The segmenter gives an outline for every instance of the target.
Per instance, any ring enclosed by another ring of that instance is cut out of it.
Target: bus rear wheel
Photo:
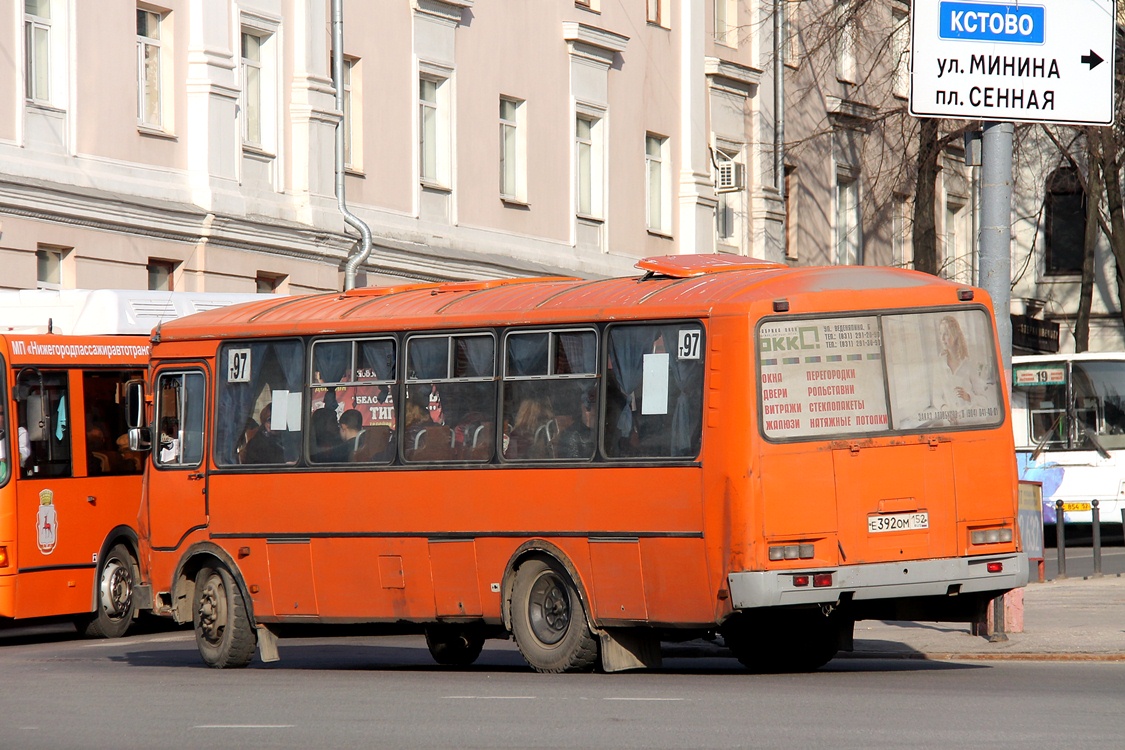
[[[252,659],[256,643],[256,635],[252,626],[242,593],[230,572],[224,567],[212,568],[203,568],[196,577],[195,596],[193,610],[193,624],[198,648],[203,661],[209,666],[215,668],[244,668]]]
[[[517,647],[530,666],[538,672],[553,673],[589,671],[596,665],[598,657],[597,642],[588,626],[584,610],[575,586],[567,573],[556,564],[542,559],[531,559],[520,565],[516,572],[513,588],[511,618],[512,630]]]
[[[138,577],[137,563],[128,548],[122,544],[117,544],[109,550],[100,567],[98,577],[96,612],[78,621],[79,628],[87,637],[104,638],[115,638],[123,636],[131,625],[136,615],[136,604],[134,598],[134,587]]]
[[[485,638],[479,627],[471,625],[437,624],[426,627],[425,632],[426,644],[434,660],[439,664],[449,666],[467,666],[474,663],[482,651]]]

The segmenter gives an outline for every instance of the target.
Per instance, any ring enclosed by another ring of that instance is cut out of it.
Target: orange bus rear
[[[149,342],[140,336],[71,336],[0,333],[0,621],[66,617],[89,635],[112,637],[123,635],[136,615],[138,603],[132,590],[138,574],[136,521],[141,491],[144,455],[128,448],[124,399],[127,382],[142,380],[148,363]]]
[[[802,268],[722,256],[675,256],[641,261],[641,277],[601,280],[535,279],[408,286],[264,301],[190,316],[162,327],[150,374],[152,464],[142,510],[142,565],[157,611],[194,625],[201,656],[212,667],[244,666],[259,646],[263,660],[277,658],[277,637],[304,625],[362,625],[371,633],[422,632],[439,663],[471,664],[487,637],[512,637],[528,663],[538,671],[613,670],[658,664],[660,641],[718,633],[746,666],[762,670],[816,668],[850,645],[854,621],[866,618],[975,620],[991,599],[1027,580],[1027,563],[1018,546],[1013,442],[989,303],[984,292],[913,272],[881,268]],[[179,425],[177,444],[159,436],[167,424]]]

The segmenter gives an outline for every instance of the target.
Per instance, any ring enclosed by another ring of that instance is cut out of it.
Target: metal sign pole
[[[1012,157],[1014,126],[1012,122],[986,122],[983,127],[981,182],[981,214],[979,244],[979,283],[992,297],[1001,353],[1006,387],[1011,384],[1011,363],[1012,331],[1010,315],[1011,277],[1011,227]]]

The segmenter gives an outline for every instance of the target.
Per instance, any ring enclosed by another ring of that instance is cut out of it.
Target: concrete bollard
[[[1102,577],[1102,565],[1099,500],[1093,499],[1091,503],[1092,522],[1092,544],[1093,566],[1094,570],[1093,577]]]
[[[1056,512],[1056,527],[1058,570],[1057,579],[1063,579],[1067,578],[1066,571],[1065,548],[1065,523],[1063,507],[1064,503],[1061,499],[1055,502]]]

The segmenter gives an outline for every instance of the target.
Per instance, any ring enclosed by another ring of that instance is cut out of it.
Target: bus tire
[[[252,626],[242,593],[230,572],[223,566],[215,568],[202,568],[196,578],[193,611],[193,623],[197,645],[202,659],[208,666],[219,669],[246,667],[252,659],[256,645],[256,634]]]
[[[485,638],[480,628],[470,625],[436,624],[425,627],[426,643],[432,657],[439,664],[449,666],[467,666],[474,663],[482,651]]]
[[[87,637],[98,638],[118,638],[126,633],[136,617],[136,605],[134,597],[134,588],[139,576],[136,559],[125,545],[117,544],[111,548],[102,561],[98,569],[96,611],[77,620],[78,629]]]
[[[597,664],[598,656],[597,642],[588,626],[584,609],[575,586],[566,572],[559,565],[535,557],[522,563],[516,571],[513,588],[511,619],[513,636],[521,654],[532,668],[539,672],[554,673],[590,671]]]

